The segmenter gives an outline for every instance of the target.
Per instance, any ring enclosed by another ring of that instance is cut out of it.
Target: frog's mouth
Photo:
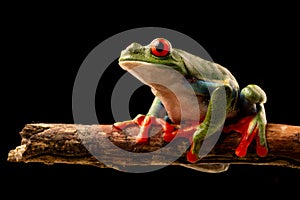
[[[139,67],[152,67],[153,69],[157,67],[162,68],[170,68],[172,67],[165,65],[161,64],[157,64],[141,61],[137,61],[127,60],[125,61],[119,61],[119,66],[120,64],[121,68],[127,71],[132,70],[134,70],[134,68]]]

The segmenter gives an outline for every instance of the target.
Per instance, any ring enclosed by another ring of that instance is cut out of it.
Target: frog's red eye
[[[171,49],[171,44],[166,40],[162,38],[158,38],[152,41],[150,47],[151,45],[151,53],[156,56],[159,57],[163,57],[169,54],[169,53]]]

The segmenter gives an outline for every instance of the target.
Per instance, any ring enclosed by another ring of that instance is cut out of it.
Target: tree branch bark
[[[117,130],[111,125],[93,125],[71,124],[53,124],[40,123],[36,124],[26,124],[20,132],[21,139],[21,144],[14,149],[9,151],[7,160],[10,162],[40,162],[46,164],[53,164],[57,163],[91,165],[102,168],[113,168],[119,170],[127,170],[132,168],[141,167],[173,165],[179,165],[202,171],[215,172],[227,171],[229,164],[273,165],[300,169],[300,126],[296,126],[281,124],[275,124],[269,123],[267,126],[267,139],[269,147],[269,154],[265,157],[257,157],[255,150],[255,144],[249,146],[247,155],[243,158],[237,157],[234,152],[240,140],[240,134],[236,133],[222,133],[216,144],[206,153],[208,154],[195,164],[188,163],[185,156],[188,149],[189,144],[188,140],[177,138],[172,143],[165,143],[162,138],[162,132],[154,127],[151,132],[151,137],[148,144],[135,144],[135,138],[139,129],[137,126],[128,128],[122,131]],[[210,166],[209,169],[205,169],[206,165]]]

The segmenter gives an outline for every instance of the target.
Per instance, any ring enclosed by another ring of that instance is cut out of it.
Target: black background
[[[299,89],[299,37],[297,13],[292,5],[246,5],[238,8],[216,10],[216,6],[212,5],[183,14],[181,6],[177,6],[178,11],[155,4],[150,8],[126,9],[121,13],[113,9],[102,6],[74,9],[68,6],[64,7],[44,5],[36,8],[30,6],[26,7],[13,5],[8,8],[9,12],[4,14],[3,32],[2,84],[2,114],[0,150],[0,182],[4,185],[1,190],[5,193],[7,188],[13,189],[11,195],[32,195],[38,190],[51,197],[56,197],[60,191],[64,195],[90,194],[99,196],[108,194],[114,197],[118,192],[107,192],[111,188],[127,197],[166,197],[170,194],[182,194],[189,195],[207,192],[206,188],[213,188],[217,191],[225,187],[229,189],[229,195],[241,188],[247,194],[256,194],[259,190],[266,194],[274,193],[274,190],[266,190],[267,186],[277,187],[297,185],[300,177],[300,171],[289,167],[232,165],[228,171],[220,174],[208,174],[181,167],[169,166],[157,171],[139,174],[126,173],[110,169],[102,169],[86,166],[60,165],[46,165],[38,163],[10,163],[6,161],[8,152],[20,144],[19,132],[26,123],[73,123],[72,108],[72,89],[77,72],[88,53],[104,40],[123,31],[140,27],[162,27],[172,29],[188,35],[204,47],[214,61],[228,68],[237,79],[241,87],[251,83],[259,84],[266,92],[268,97],[266,108],[268,122],[295,125],[300,125],[299,116],[300,110],[298,93]],[[97,112],[106,113],[107,118],[101,119],[99,123],[114,123],[108,109],[111,89],[123,71],[116,67],[114,71],[109,69],[104,80],[106,89],[99,91],[102,98],[97,98]],[[145,112],[154,98],[146,86],[135,94],[131,102],[134,108],[133,115]],[[287,190],[285,194],[293,194],[292,190]],[[109,14],[103,14],[103,10],[108,10]],[[145,194],[138,195],[139,190]]]

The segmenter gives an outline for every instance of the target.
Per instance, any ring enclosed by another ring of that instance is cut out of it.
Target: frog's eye
[[[170,52],[171,48],[171,44],[166,40],[162,38],[158,38],[154,40],[153,40],[150,45],[151,47],[151,53],[154,55],[158,57],[162,57],[167,56]]]

